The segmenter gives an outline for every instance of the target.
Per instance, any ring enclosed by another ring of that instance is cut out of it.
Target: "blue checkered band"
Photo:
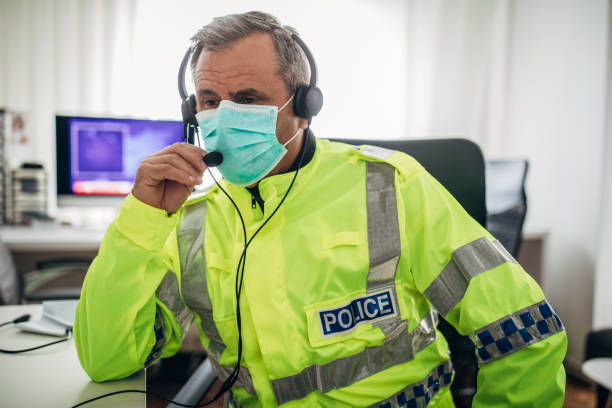
[[[160,357],[163,348],[166,342],[166,340],[163,319],[159,307],[157,307],[155,317],[154,330],[156,342],[151,352],[147,358],[145,362],[144,366],[147,367]]]
[[[564,330],[563,324],[546,300],[508,315],[478,330],[471,337],[477,349],[478,363],[483,364],[488,363],[511,354]]]
[[[419,408],[426,407],[434,396],[438,393],[441,388],[450,386],[454,372],[450,360],[447,360],[433,369],[426,377],[425,379],[419,382],[411,384],[399,392],[372,407],[385,408]]]

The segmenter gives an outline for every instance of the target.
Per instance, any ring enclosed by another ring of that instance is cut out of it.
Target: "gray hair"
[[[191,62],[191,68],[193,73],[199,56],[203,49],[210,51],[220,51],[227,48],[237,41],[256,32],[261,32],[270,34],[274,42],[278,57],[278,73],[283,79],[291,96],[299,86],[309,83],[309,68],[307,60],[300,47],[292,37],[292,34],[299,35],[293,27],[281,24],[279,19],[269,13],[254,11],[245,13],[228,15],[214,18],[212,22],[204,26],[191,38],[193,51]]]

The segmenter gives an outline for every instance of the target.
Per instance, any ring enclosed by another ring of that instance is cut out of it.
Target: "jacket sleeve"
[[[170,356],[180,348],[183,333],[189,325],[191,316],[182,303],[179,297],[176,258],[176,227],[179,214],[168,217],[166,212],[149,206],[129,195],[124,202],[118,216],[109,226],[97,255],[88,270],[76,311],[74,330],[74,337],[78,356],[82,366],[93,381],[101,381],[123,378],[150,364],[160,357]]]
[[[400,224],[403,215],[411,261],[412,277],[417,288],[429,301],[461,334],[470,336],[475,345],[479,369],[477,391],[473,403],[473,407],[562,407],[565,385],[565,374],[562,364],[567,345],[567,338],[561,321],[545,298],[541,289],[494,237],[473,220],[448,192],[427,171],[421,170],[406,179],[399,175],[400,199],[404,208],[400,213]]]

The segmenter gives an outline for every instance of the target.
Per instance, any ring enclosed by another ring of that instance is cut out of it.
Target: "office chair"
[[[17,271],[11,255],[5,244],[0,239],[0,305],[8,305],[21,304],[23,291],[23,281],[21,276]]]
[[[587,336],[585,348],[585,355],[584,362],[596,358],[612,358],[612,329],[602,329],[604,330],[591,331]],[[601,385],[597,384],[597,391],[596,408],[604,408],[609,397],[611,391]]]
[[[356,145],[369,144],[400,151],[410,154],[422,164],[459,202],[477,222],[486,227],[487,217],[485,197],[485,171],[483,155],[479,147],[469,140],[457,138],[453,139],[402,140],[329,139],[334,141]],[[438,327],[448,341],[456,374],[451,389],[457,408],[470,407],[473,396],[476,391],[476,377],[478,368],[475,356],[475,348],[469,337],[460,335],[448,322],[441,318]],[[197,404],[215,379],[208,360],[205,360],[200,367],[191,377],[185,385],[173,399],[184,404]],[[175,404],[167,406],[174,408]]]
[[[59,260],[38,262],[34,271],[24,274],[18,271],[16,267],[10,252],[4,243],[0,240],[0,305],[7,305],[27,303],[33,303],[52,300],[79,299],[83,281],[90,262],[89,260]]]
[[[486,204],[488,212],[487,217],[487,227],[490,233],[498,239],[508,251],[516,258],[520,249],[522,232],[527,209],[527,200],[525,190],[525,182],[529,165],[528,160],[495,160],[486,162]]]
[[[60,259],[58,260],[49,260],[38,262],[36,264],[35,270],[28,272],[25,276],[24,282],[23,297],[25,302],[39,302],[47,300],[52,300],[79,299],[83,282],[91,261],[87,259]]]
[[[446,139],[380,140],[356,139],[329,139],[336,142],[346,143],[357,146],[367,144],[404,152],[412,156],[450,192],[470,215],[485,228],[487,224],[487,212],[485,198],[485,171],[483,155],[478,145],[466,139],[456,138]]]

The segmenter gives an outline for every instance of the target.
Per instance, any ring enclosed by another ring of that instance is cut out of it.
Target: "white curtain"
[[[457,136],[472,138],[488,150],[497,153],[503,148],[507,58],[510,23],[510,12],[509,1],[465,0],[461,1],[427,0],[409,1],[407,10],[408,84],[406,92],[407,101],[407,134],[412,137]]]
[[[132,73],[130,69],[133,37],[132,27],[135,11],[135,2],[128,0],[48,0],[2,0],[0,6],[0,106],[27,113],[27,127],[32,139],[30,159],[41,161],[49,168],[53,167],[54,154],[54,117],[55,113],[76,114],[107,114],[119,110],[127,111],[131,98],[129,86]]]

